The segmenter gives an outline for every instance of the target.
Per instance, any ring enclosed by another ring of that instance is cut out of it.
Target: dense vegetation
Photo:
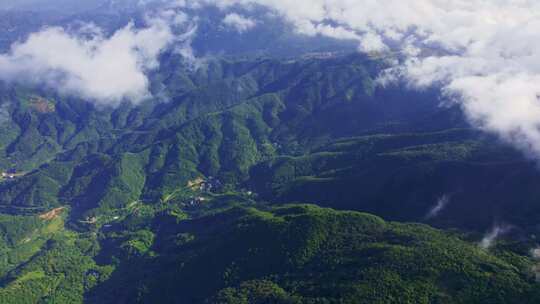
[[[0,109],[0,121],[6,128],[0,139],[0,164],[5,170],[14,167],[22,176],[0,184],[0,205],[6,213],[41,212],[63,205],[73,206],[73,215],[84,218],[126,206],[135,200],[155,202],[170,195],[191,180],[200,177],[214,177],[233,188],[248,188],[272,202],[309,201],[336,208],[368,211],[393,220],[421,221],[440,196],[449,196],[452,202],[439,217],[430,219],[430,223],[441,226],[485,230],[502,219],[536,234],[536,215],[540,215],[536,202],[538,195],[536,184],[540,176],[533,165],[516,152],[486,135],[471,131],[456,107],[444,108],[433,102],[434,92],[410,92],[406,88],[376,86],[374,77],[383,64],[360,55],[343,56],[327,59],[308,58],[286,61],[269,59],[255,60],[215,60],[198,70],[187,70],[174,55],[164,54],[164,67],[153,79],[164,85],[168,102],[149,101],[139,106],[124,104],[117,108],[96,108],[82,101],[17,87],[5,88]],[[523,208],[513,208],[518,202]]]
[[[496,145],[492,139],[467,129],[453,129],[432,133],[412,133],[392,135],[372,135],[338,140],[301,156],[282,156],[260,163],[252,168],[250,186],[268,200],[280,202],[301,201],[313,202],[340,209],[353,209],[371,212],[392,220],[425,221],[443,227],[458,227],[476,230],[486,229],[497,220],[507,220],[524,228],[529,228],[531,233],[537,233],[535,221],[540,210],[535,201],[539,194],[536,184],[540,181],[540,175],[532,162],[521,158],[515,151]],[[450,201],[436,217],[425,218],[439,199],[445,195]],[[516,208],[517,203],[521,204],[521,208]]]
[[[76,234],[67,230],[56,231],[22,267],[9,271],[0,290],[0,298],[3,303],[76,303],[84,301],[88,303],[432,303],[533,303],[538,301],[540,294],[533,277],[531,260],[506,251],[492,254],[455,236],[422,225],[390,223],[374,216],[353,212],[340,212],[308,205],[294,205],[279,207],[249,207],[238,203],[219,211],[197,215],[176,210],[172,207],[142,206],[125,218],[94,232]],[[229,205],[224,198],[216,198],[208,204]]]
[[[536,205],[538,173],[526,158],[488,136],[471,130],[456,107],[441,107],[435,103],[435,91],[412,92],[400,86],[378,87],[375,77],[385,64],[360,55],[298,57],[294,59],[213,59],[197,70],[188,69],[176,54],[163,54],[161,70],[151,77],[163,100],[150,100],[138,105],[126,103],[114,108],[93,106],[84,101],[33,88],[3,84],[0,90],[0,170],[8,174],[0,180],[0,303],[451,303],[533,303],[539,301],[533,259],[528,257],[538,231],[536,225],[540,210]],[[517,247],[502,243],[489,252],[474,244],[498,220],[511,222],[522,241]],[[310,205],[281,205],[293,202],[308,202],[339,209],[369,212],[391,220],[425,222],[436,226],[462,229],[451,234],[418,224],[399,224],[363,213],[325,209]],[[426,216],[441,195],[451,202],[436,216]]]

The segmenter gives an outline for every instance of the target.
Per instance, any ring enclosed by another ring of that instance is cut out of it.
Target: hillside
[[[258,164],[252,168],[249,185],[264,198],[276,202],[314,202],[334,208],[360,210],[377,214],[389,219],[404,221],[422,221],[445,228],[458,227],[473,230],[487,229],[497,221],[508,221],[520,227],[530,229],[529,233],[536,233],[535,218],[540,210],[535,202],[538,195],[537,186],[540,176],[533,162],[523,158],[512,149],[499,145],[490,137],[467,129],[451,129],[440,132],[430,133],[408,133],[391,135],[385,134],[342,139],[314,150],[306,155],[293,157],[283,156]],[[448,197],[448,203],[434,216],[428,216],[430,211],[441,197]]]
[[[215,60],[198,70],[188,70],[173,54],[163,57],[165,67],[153,77],[154,81],[163,83],[168,99],[161,102],[149,101],[139,105],[124,104],[117,108],[97,107],[83,101],[25,88],[4,88],[2,107],[5,129],[0,146],[0,167],[17,171],[17,178],[0,182],[0,206],[6,213],[17,214],[31,210],[42,212],[63,205],[72,205],[74,219],[79,220],[124,207],[135,200],[154,202],[166,197],[195,178],[215,178],[231,189],[247,188],[271,202],[316,202],[330,207],[370,212],[392,220],[422,221],[440,197],[451,196],[451,204],[436,218],[430,218],[428,222],[441,227],[485,231],[498,221],[507,222],[536,235],[536,220],[540,212],[536,206],[538,172],[530,162],[517,152],[484,133],[472,131],[457,107],[442,107],[433,102],[435,91],[414,92],[399,86],[375,86],[377,73],[385,64],[359,55],[350,55],[324,59],[304,58],[282,61],[274,59]],[[513,208],[518,202],[523,208]]]
[[[44,113],[31,103],[32,95],[5,94],[4,103],[12,135],[4,140],[2,160],[6,169],[13,167],[26,176],[0,185],[0,201],[2,205],[11,207],[42,207],[46,209],[65,204],[75,204],[86,210],[112,205],[121,206],[136,198],[154,200],[175,190],[198,176],[219,177],[224,183],[235,185],[246,179],[250,168],[261,161],[281,155],[301,154],[334,138],[359,134],[387,128],[394,132],[413,128],[412,124],[441,110],[430,103],[429,95],[411,93],[418,101],[416,108],[399,109],[400,101],[391,89],[380,91],[375,89],[370,71],[378,64],[355,55],[327,60],[308,59],[285,63],[273,60],[230,62],[226,61],[212,62],[207,68],[193,72],[178,73],[182,67],[172,65],[156,77],[163,77],[169,94],[176,97],[165,103],[148,102],[138,106],[126,104],[118,108],[95,108],[83,101],[54,97],[39,97],[51,104]],[[130,160],[130,169],[122,170],[123,160]],[[115,188],[122,189],[124,198],[117,197]],[[113,195],[115,202],[106,202]]]
[[[455,236],[422,225],[390,223],[374,216],[353,212],[340,212],[307,205],[291,205],[280,207],[259,209],[239,206],[206,215],[186,218],[187,214],[167,210],[135,213],[123,220],[101,229],[98,234],[75,234],[64,231],[57,232],[47,244],[23,266],[11,272],[0,290],[0,300],[9,303],[23,303],[43,301],[76,303],[84,300],[88,303],[145,303],[158,301],[162,303],[400,303],[487,303],[534,303],[540,295],[533,280],[532,261],[506,251],[490,253]]]
[[[435,102],[436,91],[411,91],[404,85],[378,86],[376,76],[386,63],[358,54],[324,57],[303,56],[284,60],[273,58],[222,58],[210,60],[200,69],[192,70],[176,54],[168,53],[161,58],[163,67],[152,76],[152,84],[161,98],[136,105],[127,102],[115,107],[100,106],[38,88],[4,84],[0,89],[0,156],[0,205],[3,246],[0,255],[0,303],[151,303],[159,299],[160,303],[432,303],[534,303],[538,298],[534,260],[528,251],[536,246],[538,210],[536,205],[538,172],[519,152],[486,134],[472,129],[457,106],[441,106]],[[488,251],[477,246],[484,233],[500,222],[511,224],[516,238],[497,241]],[[420,222],[453,230],[447,233],[423,225],[392,222]],[[449,203],[432,215],[433,206],[442,198]],[[324,209],[316,206],[290,203],[310,203],[342,210]]]

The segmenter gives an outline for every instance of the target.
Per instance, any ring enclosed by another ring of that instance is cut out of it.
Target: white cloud
[[[206,58],[202,57],[197,57],[193,48],[192,45],[193,38],[196,36],[198,28],[197,25],[191,24],[185,31],[185,32],[177,37],[177,42],[174,49],[175,53],[179,54],[183,59],[188,68],[193,69],[198,69],[202,67],[206,62]]]
[[[439,197],[435,205],[433,206],[425,217],[425,219],[431,219],[437,217],[447,206],[450,202],[450,196],[446,194],[442,195],[444,196]]]
[[[361,51],[384,51],[390,45],[401,50],[408,59],[396,72],[416,86],[422,87],[435,84],[443,87],[445,94],[461,104],[468,116],[481,128],[497,134],[540,157],[540,59],[540,2],[535,0],[316,0],[305,1],[285,0],[194,0],[189,2],[191,7],[201,7],[205,5],[214,5],[223,9],[238,5],[249,7],[255,5],[267,6],[293,24],[298,32],[308,35],[323,35],[336,38],[357,40]]]
[[[511,230],[511,226],[499,226],[497,225],[492,228],[492,230],[485,234],[481,241],[480,240],[479,246],[484,249],[489,249],[494,245],[498,238],[507,233]]]
[[[222,22],[227,26],[233,28],[240,33],[246,32],[246,31],[250,30],[256,26],[256,21],[254,20],[235,13],[230,13],[225,16]]]
[[[468,117],[482,129],[499,134],[504,138],[540,158],[540,25],[540,2],[535,0],[314,0],[307,1],[283,0],[176,0],[166,2],[177,23],[185,22],[186,16],[173,14],[178,8],[198,9],[211,5],[224,9],[240,6],[248,10],[256,5],[268,7],[291,23],[297,32],[308,35],[321,35],[341,39],[356,40],[362,52],[398,50],[406,57],[405,62],[388,73],[404,77],[414,87],[441,86],[446,97],[460,103]],[[26,41],[13,46],[9,54],[0,55],[0,77],[4,79],[16,78],[51,83],[66,92],[79,92],[84,96],[104,102],[125,98],[139,100],[148,94],[145,70],[156,67],[158,53],[174,39],[167,24],[174,23],[165,15],[168,22],[151,24],[145,30],[128,26],[109,38],[94,33],[91,39],[84,39],[57,28],[49,28],[33,35]],[[241,31],[253,26],[245,16],[231,14],[223,21],[235,26]],[[188,57],[195,58],[187,43],[179,51]]]
[[[99,29],[94,26],[85,27],[84,32],[70,33],[60,27],[49,27],[30,35],[27,40],[12,45],[9,53],[0,55],[0,79],[7,81],[18,81],[50,86],[62,93],[77,95],[100,104],[115,104],[125,99],[134,102],[138,102],[149,96],[149,81],[145,72],[159,67],[158,56],[174,39],[168,20],[161,18],[149,19],[147,28],[137,29],[131,23],[119,30],[109,37],[105,37]]]
[[[537,247],[530,250],[532,251],[530,253],[532,258],[536,260],[540,260],[540,247]]]

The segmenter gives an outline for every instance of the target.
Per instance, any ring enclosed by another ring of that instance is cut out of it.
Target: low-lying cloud
[[[192,8],[213,5],[223,9],[239,7],[247,9],[257,6],[266,6],[290,22],[299,33],[310,35],[321,35],[335,38],[356,40],[362,52],[398,51],[405,58],[391,73],[418,88],[434,85],[442,87],[445,97],[460,103],[471,121],[484,130],[496,133],[525,150],[540,156],[540,23],[540,2],[531,0],[502,0],[496,1],[474,0],[316,0],[305,1],[284,0],[195,0],[182,3]]]
[[[223,22],[242,32],[254,26],[247,16],[250,10],[262,6],[288,21],[298,33],[313,36],[317,35],[357,41],[359,51],[371,53],[389,52],[401,54],[399,63],[384,74],[385,80],[400,79],[419,89],[431,86],[441,87],[445,98],[459,103],[468,117],[477,127],[496,134],[540,159],[540,2],[531,0],[447,0],[313,0],[307,1],[285,0],[178,0],[167,2],[170,8],[196,10],[209,5],[223,9],[225,16]],[[148,80],[144,72],[157,67],[157,55],[175,39],[170,29],[170,23],[158,18],[142,30],[129,25],[108,38],[96,33],[87,39],[59,28],[48,28],[32,35],[25,41],[14,45],[9,53],[0,55],[0,79],[42,82],[58,88],[62,92],[75,93],[102,103],[118,102],[123,99],[138,101],[148,96]],[[187,47],[181,50],[188,57],[195,58],[191,49]]]
[[[138,102],[150,96],[149,89],[149,81],[146,75],[147,71],[155,69],[159,66],[158,55],[175,40],[168,20],[161,18],[148,19],[147,27],[138,29],[131,23],[107,38],[98,27],[89,25],[76,32],[69,32],[59,27],[49,27],[32,34],[24,41],[12,45],[10,53],[0,55],[0,80],[45,85],[55,89],[64,94],[76,95],[100,104],[114,104],[126,100]]]

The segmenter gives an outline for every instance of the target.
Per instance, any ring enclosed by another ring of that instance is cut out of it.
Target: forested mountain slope
[[[387,129],[391,132],[413,129],[417,120],[427,119],[441,111],[425,94],[411,94],[411,107],[392,93],[392,89],[376,89],[371,71],[378,65],[358,56],[326,60],[315,60],[309,59],[285,63],[269,60],[258,62],[211,62],[206,69],[190,73],[177,73],[182,70],[174,66],[157,76],[163,78],[171,100],[163,103],[146,103],[139,106],[125,105],[115,109],[93,107],[81,101],[27,94],[20,96],[13,92],[5,96],[6,125],[13,129],[4,141],[4,163],[6,168],[13,167],[28,174],[1,186],[3,204],[12,206],[53,207],[65,202],[92,208],[121,186],[125,199],[115,198],[115,204],[122,205],[140,197],[156,198],[186,184],[190,180],[200,175],[220,177],[226,183],[236,184],[248,177],[250,167],[262,161],[283,154],[301,154],[335,138],[373,132]],[[92,190],[92,180],[99,183],[100,194]],[[85,191],[92,192],[94,196],[85,204]],[[122,162],[129,160],[129,169],[122,170]],[[31,170],[44,163],[39,170]]]
[[[371,215],[352,212],[339,212],[306,205],[293,205],[285,207],[258,209],[238,206],[224,211],[189,219],[187,214],[169,209],[161,210],[143,208],[111,226],[105,227],[97,234],[74,234],[64,230],[56,231],[40,252],[20,267],[9,272],[0,291],[0,299],[6,303],[65,302],[110,303],[271,303],[430,303],[440,301],[447,303],[535,303],[540,295],[531,271],[534,266],[530,260],[505,251],[488,252],[459,238],[422,225],[390,223]]]
[[[413,91],[402,85],[381,86],[376,79],[386,63],[361,55],[303,56],[292,59],[250,58],[216,58],[193,70],[175,54],[163,54],[160,70],[151,75],[154,99],[138,104],[124,103],[117,107],[96,106],[82,100],[31,87],[3,83],[0,95],[0,168],[6,175],[0,182],[0,231],[3,241],[0,257],[0,303],[152,303],[241,303],[486,303],[533,303],[538,300],[535,260],[528,255],[537,233],[536,181],[539,176],[532,163],[517,152],[488,135],[471,129],[457,106],[440,106],[436,91]],[[489,250],[478,247],[483,232],[500,221],[513,225],[520,242],[505,241]],[[423,222],[457,231],[449,233],[418,224],[394,223],[385,221]],[[310,205],[286,205],[306,202],[339,209],[369,212],[384,218],[351,211],[337,211]],[[441,196],[450,201],[433,216],[430,211]]]
[[[174,55],[164,55],[164,68],[152,78],[165,98],[162,102],[149,101],[139,105],[124,104],[117,108],[100,108],[82,101],[16,87],[4,89],[2,108],[6,131],[3,135],[1,162],[5,170],[14,168],[23,175],[0,185],[0,202],[7,212],[18,212],[32,208],[41,211],[64,205],[71,205],[78,215],[85,217],[126,205],[135,200],[159,201],[197,177],[213,177],[234,188],[248,188],[273,202],[312,201],[338,208],[368,211],[396,220],[421,221],[440,196],[450,196],[452,203],[439,218],[431,219],[434,224],[480,230],[487,229],[497,220],[507,220],[526,229],[534,229],[536,189],[533,185],[538,173],[525,158],[487,135],[470,130],[458,108],[439,106],[435,92],[414,92],[398,86],[383,87],[376,84],[375,77],[384,64],[359,55],[339,56],[329,59],[265,60],[211,60],[203,69],[189,70]],[[513,178],[507,180],[508,171],[532,182],[524,184]],[[512,208],[517,200],[524,208]],[[482,179],[482,186],[471,182]]]

